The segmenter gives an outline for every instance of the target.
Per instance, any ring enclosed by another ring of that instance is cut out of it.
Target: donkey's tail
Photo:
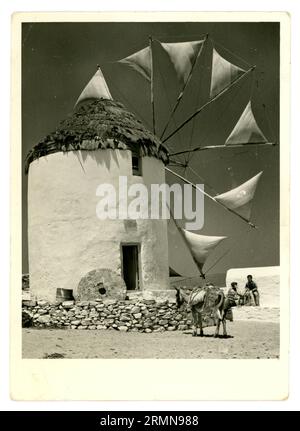
[[[215,306],[217,310],[218,309],[222,307],[220,306],[222,306],[224,302],[225,296],[223,291],[221,291],[218,293],[218,297],[217,297]]]

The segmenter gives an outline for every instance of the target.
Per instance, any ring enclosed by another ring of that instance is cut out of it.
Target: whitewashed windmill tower
[[[120,175],[127,177],[128,185],[141,183],[149,187],[154,183],[165,183],[164,165],[168,159],[167,151],[157,138],[152,134],[130,113],[119,103],[113,101],[102,73],[99,68],[96,73],[80,95],[72,115],[62,122],[58,129],[33,148],[27,157],[28,185],[28,233],[30,288],[32,297],[55,301],[57,289],[72,289],[76,298],[79,281],[91,271],[106,268],[112,270],[126,281],[127,291],[153,292],[155,297],[169,288],[167,220],[141,219],[137,220],[115,219],[99,220],[96,215],[96,209],[99,198],[96,194],[97,187],[102,183],[110,183],[118,192]]]

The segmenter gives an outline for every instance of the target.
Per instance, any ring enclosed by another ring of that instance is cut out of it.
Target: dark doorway
[[[139,250],[138,245],[122,245],[123,276],[126,286],[128,290],[137,290],[139,287]]]

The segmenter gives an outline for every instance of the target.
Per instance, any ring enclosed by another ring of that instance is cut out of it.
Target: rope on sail
[[[225,251],[225,253],[220,256],[205,272],[205,275],[210,271],[225,257],[230,251],[230,249],[229,249]]]
[[[181,283],[185,281],[190,280],[197,277],[193,276],[190,276],[192,277],[181,277],[180,280],[172,280],[171,284],[173,285],[173,284],[177,283]]]
[[[240,151],[235,153],[236,154],[229,154],[228,152],[223,155],[221,155],[219,154],[216,158],[208,159],[210,160],[205,160],[205,163],[211,164],[212,166],[214,165],[216,161],[225,160],[226,162],[230,159],[231,160],[232,158],[239,157],[239,156],[249,154],[246,148],[244,151]],[[170,163],[173,163],[173,161],[170,157]],[[167,165],[170,166],[170,165],[171,164]],[[227,157],[228,156],[230,157]]]
[[[193,183],[184,177],[180,175],[172,170],[166,167],[164,168],[171,173],[185,182],[191,185],[197,190],[198,190],[203,194],[213,201],[221,206],[244,221],[250,226],[253,228],[257,228],[257,226],[256,226],[246,218],[241,215],[232,209],[229,208],[225,205],[220,202],[219,202],[212,196],[203,190],[198,187]]]
[[[173,136],[187,124],[196,116],[199,114],[213,102],[219,98],[234,85],[242,79],[246,77],[250,72],[254,71],[256,66],[252,66],[249,70],[245,71],[245,73],[234,80],[227,86],[207,102],[199,108],[182,123],[171,133],[164,139],[161,141],[164,143],[170,139]]]
[[[256,97],[260,100],[262,108],[263,108],[264,117],[265,117],[268,129],[268,134],[271,138],[272,141],[276,143],[277,141],[277,137],[276,139],[275,134],[273,128],[272,129],[271,124],[269,116],[266,108],[267,108],[266,104],[262,101],[262,99],[260,91],[257,91]],[[257,87],[258,89],[258,84]]]
[[[166,34],[168,33],[161,34],[155,33],[155,37],[158,39],[163,39],[167,38],[172,41],[176,39],[180,41],[178,42],[182,42],[182,40],[188,37],[189,38],[199,38],[201,39],[205,37],[207,33],[203,33],[199,35],[199,33],[189,33],[189,31],[187,35],[187,33],[183,33],[174,35]]]
[[[263,102],[262,106],[264,110],[264,114],[267,121],[269,131],[272,141],[276,142],[275,135],[271,126],[271,124],[269,116],[267,112],[266,106]]]
[[[226,51],[234,57],[240,61],[242,61],[248,68],[251,67],[251,64],[246,61],[246,60],[239,56],[237,54],[230,50],[220,43],[213,40],[213,44],[219,46],[224,50]]]
[[[167,165],[169,166],[180,167],[184,168],[186,167],[185,164],[179,162],[173,161]]]
[[[126,102],[126,106],[131,109],[140,120],[150,129],[150,125],[148,121],[149,120],[146,120],[144,116],[141,115],[140,110],[138,112],[136,109],[131,103],[128,98],[128,97],[124,95],[124,93],[120,90],[121,89],[114,84],[116,83],[111,83],[112,88],[113,88],[120,94],[121,98],[122,99]]]
[[[205,181],[205,183],[214,194],[218,194],[217,193],[211,185],[207,183],[208,182],[204,180],[191,166],[188,166],[188,169],[197,177],[204,183]]]
[[[135,52],[129,56],[120,60],[117,62],[122,63],[127,65],[134,69],[134,70],[140,74],[149,82],[151,81],[151,68],[152,70],[151,63],[151,51],[149,45],[139,51]]]
[[[254,142],[256,143],[249,142],[245,142],[247,143],[243,143],[232,145],[222,145],[204,146],[196,147],[190,150],[185,150],[174,153],[171,153],[169,156],[171,157],[180,155],[188,152],[192,152],[203,151],[211,149],[236,148],[248,146],[254,147],[255,146],[275,146],[279,145],[277,143],[269,142]]]

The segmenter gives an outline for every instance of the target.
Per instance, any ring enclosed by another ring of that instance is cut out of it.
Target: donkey
[[[200,329],[200,336],[203,336],[202,315],[204,308],[206,304],[207,296],[207,292],[205,288],[194,290],[188,295],[182,288],[175,287],[176,291],[176,296],[177,308],[180,309],[185,302],[187,305],[187,309],[191,309],[193,320],[193,330],[192,335],[197,337],[197,332],[198,326]],[[224,293],[221,289],[218,294],[214,308],[217,321],[216,329],[214,336],[215,338],[219,337],[220,324],[222,321],[223,329],[223,336],[227,338],[226,323],[226,319],[225,317],[227,309],[225,309],[225,297]]]

